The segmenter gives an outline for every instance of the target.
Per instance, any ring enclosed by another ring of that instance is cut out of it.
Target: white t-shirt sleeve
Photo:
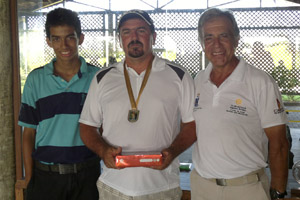
[[[262,87],[257,107],[261,122],[262,128],[266,128],[288,123],[287,122],[287,117],[284,108],[281,96],[281,94],[275,82],[271,81],[270,81],[263,87]]]
[[[97,79],[97,74],[95,75],[93,79],[90,86],[85,102],[83,108],[79,121],[81,123],[92,126],[96,127],[100,127],[102,123],[102,111],[99,99],[100,94],[99,91],[99,85]]]
[[[193,79],[187,71],[185,71],[185,75],[183,76],[182,83],[182,102],[180,107],[181,113],[182,122],[185,123],[189,122],[194,121],[193,112],[194,102],[194,98],[195,88]]]

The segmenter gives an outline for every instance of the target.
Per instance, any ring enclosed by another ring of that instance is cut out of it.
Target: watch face
[[[288,193],[285,193],[287,192],[281,193],[274,189],[270,189],[270,195],[272,200],[276,199],[280,199],[285,197],[284,196]]]
[[[278,195],[276,190],[272,189],[270,189],[270,195],[272,200],[277,199],[278,199]]]

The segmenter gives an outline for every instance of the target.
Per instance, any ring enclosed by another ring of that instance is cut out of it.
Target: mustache
[[[140,41],[136,40],[131,41],[128,45],[128,47],[131,45],[138,44],[143,45]]]

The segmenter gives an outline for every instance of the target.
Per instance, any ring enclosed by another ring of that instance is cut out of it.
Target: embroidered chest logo
[[[196,99],[195,97],[195,102],[194,107],[198,107],[199,103],[199,99],[200,93],[198,93]]]
[[[284,109],[281,105],[280,101],[277,99],[276,100],[278,108],[279,109],[274,109],[274,114],[279,114],[285,111],[284,110]]]
[[[247,108],[243,106],[242,107],[243,102],[241,98],[240,100],[239,98],[235,100],[235,104],[230,105],[229,109],[226,110],[226,112],[229,112],[235,114],[246,116],[248,116],[247,112]]]

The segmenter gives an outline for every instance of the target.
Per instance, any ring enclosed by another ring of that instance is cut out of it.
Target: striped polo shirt
[[[21,126],[36,129],[35,148],[33,155],[34,159],[42,162],[51,163],[78,163],[95,156],[83,143],[80,137],[79,130],[79,124],[78,122],[89,87],[91,81],[95,74],[100,68],[89,64],[80,56],[81,64],[79,72],[68,82],[60,77],[53,74],[55,58],[45,66],[33,70],[28,76],[24,87],[18,124]]]

